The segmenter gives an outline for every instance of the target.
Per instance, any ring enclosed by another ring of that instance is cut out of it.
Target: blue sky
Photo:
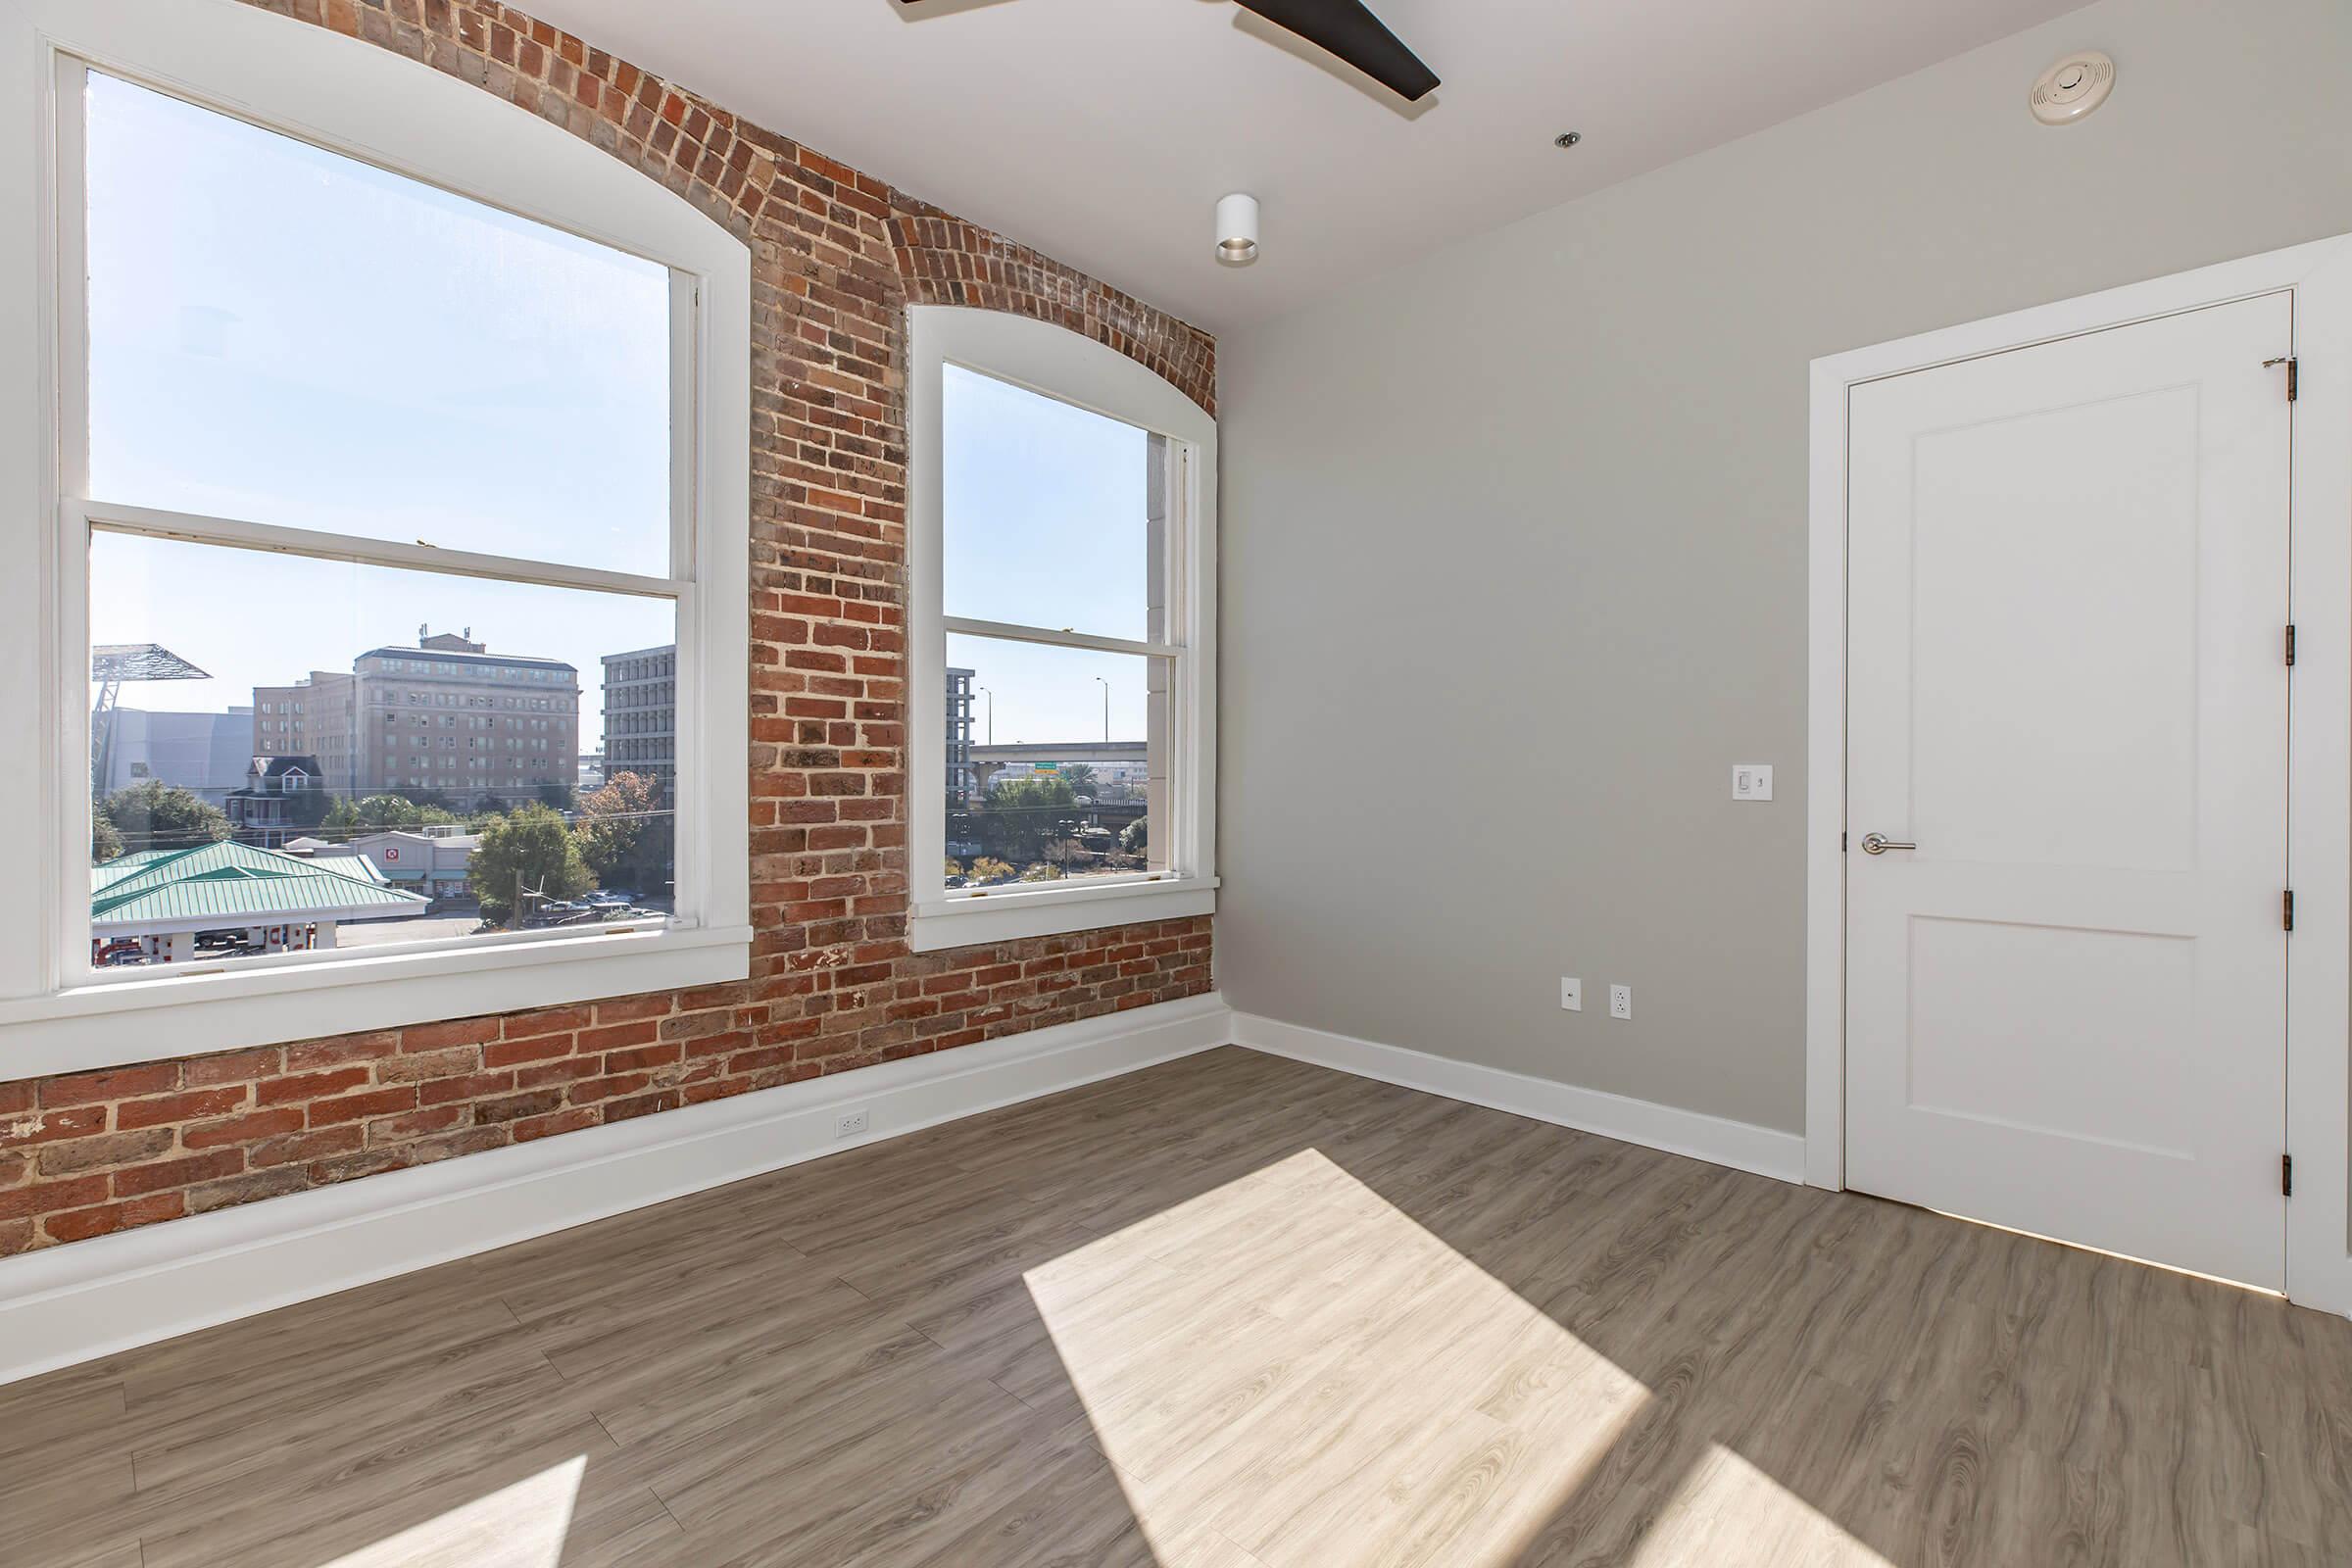
[[[1142,640],[1147,638],[1147,434],[1143,430],[952,366],[947,371],[943,402],[944,608],[952,615]],[[994,694],[975,701],[975,739],[988,739],[992,702],[994,737],[998,743],[1102,740],[1104,726],[1102,679],[1108,682],[1111,738],[1142,740],[1147,723],[1146,661],[1140,658],[951,634],[948,640],[949,664],[975,669],[975,684]]]
[[[663,268],[93,73],[88,122],[92,494],[131,504],[658,575],[664,573],[668,520],[668,277]],[[129,688],[126,706],[215,712],[317,668],[346,670],[365,649],[467,626],[494,651],[564,660],[582,670],[584,746],[599,744],[599,656],[671,641],[669,604],[103,535],[92,555],[93,641],[164,643],[215,678]],[[953,371],[948,392],[946,593],[950,614],[1145,637],[1145,432],[968,372]],[[1106,678],[1114,737],[1141,738],[1146,714],[1143,660],[956,637],[949,655],[992,690],[999,741],[1101,739]]]

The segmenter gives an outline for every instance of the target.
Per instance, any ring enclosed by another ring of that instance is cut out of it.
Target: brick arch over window
[[[1057,324],[1116,350],[1167,380],[1211,416],[1215,415],[1214,339],[1184,322],[1059,264],[1026,246],[932,208],[896,212],[892,220],[899,269],[913,304],[965,306],[1006,312]]]
[[[360,38],[484,88],[645,172],[743,239],[754,253],[751,726],[752,976],[749,982],[163,1060],[0,1085],[0,1256],[1209,990],[1210,922],[1184,919],[914,956],[906,947],[904,336],[908,303],[969,304],[1032,316],[1077,331],[1141,363],[1214,412],[1214,340],[1184,322],[778,135],[508,7],[452,0],[243,0],[252,6]]]

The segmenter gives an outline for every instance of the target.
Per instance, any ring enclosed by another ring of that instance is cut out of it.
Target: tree
[[[983,856],[974,859],[969,877],[973,882],[986,885],[1007,881],[1013,878],[1016,868],[1007,861]]]
[[[1066,780],[1057,774],[1044,773],[998,783],[989,790],[971,822],[987,855],[1022,863],[1037,859],[1045,844],[1058,836],[1061,822],[1072,814],[1076,799]]]
[[[118,858],[124,853],[123,841],[119,831],[105,814],[94,814],[91,853],[93,864],[103,863]]]
[[[420,805],[400,795],[387,793],[357,800],[339,799],[326,811],[321,824],[329,832],[347,837],[382,830],[411,830],[430,825],[456,824],[459,820],[453,813],[436,806]]]
[[[226,814],[188,790],[149,779],[109,796],[97,809],[116,831],[121,850],[178,849],[226,840],[233,836]]]
[[[1095,769],[1090,764],[1078,763],[1063,764],[1059,769],[1059,776],[1069,789],[1074,799],[1099,799],[1100,787]]]
[[[555,782],[543,782],[536,786],[535,794],[539,803],[559,811],[573,809],[576,791],[573,786]]]
[[[1149,838],[1148,817],[1140,816],[1130,821],[1120,832],[1120,843],[1122,850],[1131,855],[1142,855],[1147,851]]]
[[[595,878],[581,855],[579,843],[559,814],[545,806],[529,805],[483,826],[469,863],[468,881],[489,921],[514,925],[532,904],[529,895],[538,894],[549,900],[570,899],[596,886]]]
[[[663,805],[660,778],[623,770],[579,799],[576,834],[584,860],[606,886],[626,886],[641,894],[665,892],[674,880],[674,813]]]

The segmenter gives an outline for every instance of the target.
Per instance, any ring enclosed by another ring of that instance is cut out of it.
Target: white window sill
[[[1217,878],[1211,877],[1118,883],[1099,886],[1011,888],[958,898],[937,898],[915,904],[908,916],[908,943],[916,953],[1214,913]]]
[[[43,997],[0,1000],[0,1081],[256,1047],[285,1042],[746,979],[749,972],[750,927],[656,929],[430,951],[347,952],[310,961],[188,971],[76,985]]]

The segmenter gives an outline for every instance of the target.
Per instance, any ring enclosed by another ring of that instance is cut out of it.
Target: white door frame
[[[2296,897],[2288,958],[2286,1151],[2295,1157],[2295,1190],[2287,1206],[2286,1280],[2291,1298],[2352,1315],[2352,235],[2344,235],[1815,360],[1811,368],[1807,862],[1806,1180],[1817,1187],[1843,1188],[1847,533],[1848,394],[1855,384],[2272,292],[2292,291],[2298,381],[2291,477],[2290,594],[2299,651],[2291,686],[2288,863]]]

